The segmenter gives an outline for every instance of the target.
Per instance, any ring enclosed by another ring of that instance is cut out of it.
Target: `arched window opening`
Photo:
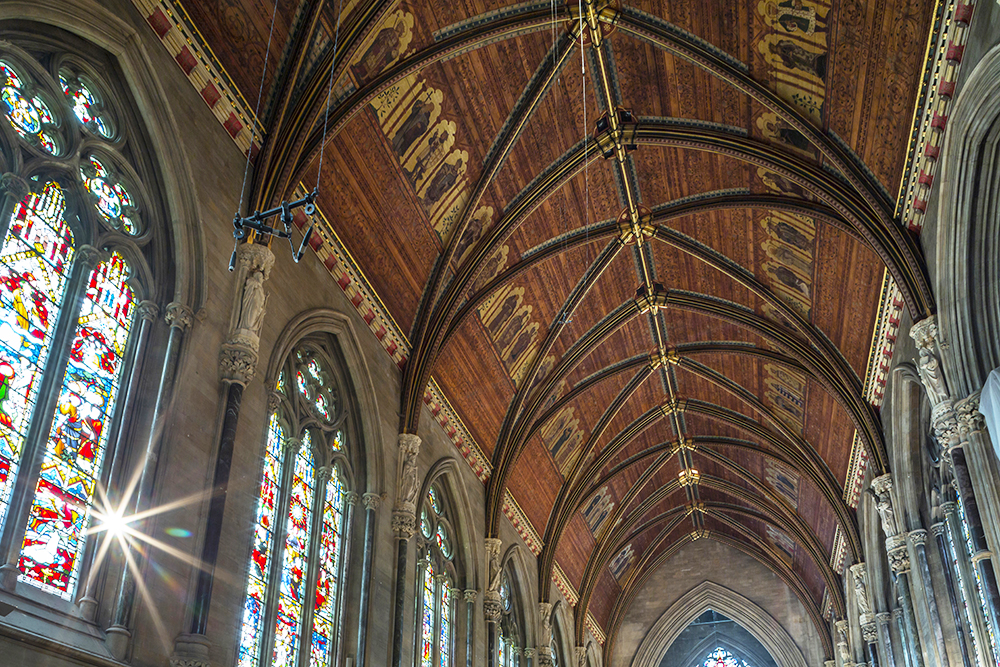
[[[0,110],[8,122],[0,122],[0,144],[6,171],[0,249],[0,518],[6,542],[21,550],[3,556],[16,558],[20,581],[69,601],[76,597],[90,560],[87,554],[99,486],[116,484],[105,469],[129,416],[117,406],[134,354],[130,345],[139,300],[154,296],[153,268],[146,264],[148,244],[166,233],[155,224],[164,217],[141,176],[154,174],[143,128],[134,113],[127,111],[128,92],[105,84],[93,73],[114,67],[91,47],[68,35],[50,36],[43,44],[15,29],[0,48]],[[14,488],[25,488],[23,497],[13,498]]]
[[[418,625],[416,634],[418,641],[416,663],[418,667],[450,667],[454,648],[455,583],[457,578],[454,560],[454,532],[448,517],[447,506],[437,485],[431,484],[422,502],[420,511],[418,545],[418,581],[422,583],[418,591],[417,610]]]
[[[323,341],[305,341],[295,348],[281,369],[275,387],[276,408],[270,419],[265,446],[263,471],[258,496],[237,663],[241,667],[294,665],[306,654],[310,667],[327,667],[333,657],[338,637],[338,620],[342,612],[340,594],[345,569],[344,538],[349,465],[344,452],[351,432],[349,414],[342,402],[332,349]]]
[[[521,604],[522,598],[522,590],[512,565],[512,559],[507,559],[502,570],[499,589],[501,604],[501,615],[498,627],[498,667],[520,667],[521,663],[520,657],[526,643],[526,637],[522,620],[523,616]]]

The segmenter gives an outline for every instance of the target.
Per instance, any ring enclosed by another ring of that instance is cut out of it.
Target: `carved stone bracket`
[[[205,636],[185,634],[178,636],[175,640],[174,651],[169,660],[170,667],[211,667],[209,656],[210,643]]]
[[[268,416],[273,415],[278,409],[281,403],[283,396],[280,392],[274,391],[269,391],[267,399],[267,408]]]
[[[868,644],[875,644],[878,640],[878,631],[874,615],[870,614],[863,614],[861,617],[861,629],[864,642]]]
[[[484,595],[483,609],[485,618],[487,622],[495,623],[499,622],[502,614],[502,605],[499,599],[495,600],[491,600],[488,590]]]

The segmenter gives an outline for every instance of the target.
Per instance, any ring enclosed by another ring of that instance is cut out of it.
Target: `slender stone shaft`
[[[357,667],[364,667],[367,653],[367,630],[370,604],[371,586],[371,573],[374,547],[376,511],[381,501],[381,497],[374,493],[364,493],[362,499],[365,509],[364,545],[361,568],[361,593],[359,605],[358,622],[357,654],[356,661]]]
[[[957,637],[962,657],[963,667],[972,667],[972,661],[970,655],[963,621],[958,601],[952,568],[952,561],[946,541],[946,526],[942,523],[935,523],[931,527],[943,566],[943,573],[951,611],[956,630]]]

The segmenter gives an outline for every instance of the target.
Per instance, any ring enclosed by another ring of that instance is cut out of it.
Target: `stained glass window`
[[[430,503],[431,508],[436,514],[440,514],[441,508],[438,498],[437,490],[432,486],[428,491],[428,499]]]
[[[116,253],[92,270],[80,313],[57,403],[19,561],[19,567],[24,579],[69,599],[74,591],[84,547],[86,529],[108,438],[107,426],[119,389],[119,375],[132,321],[133,293],[127,282],[129,270],[121,256]]]
[[[133,201],[124,185],[117,181],[113,173],[96,157],[91,155],[81,168],[81,176],[88,190],[93,197],[97,209],[101,214],[113,227],[131,235],[136,235],[139,231],[136,221],[136,210]]]
[[[972,561],[972,570],[978,591],[981,610],[993,656],[1000,657],[997,645],[997,639],[994,635],[993,627],[990,621],[990,617],[986,602],[985,585],[974,561]],[[963,539],[970,561],[974,556],[975,549],[961,496],[956,497]]]
[[[63,92],[70,98],[74,113],[84,126],[96,133],[106,138],[111,138],[111,131],[109,125],[103,118],[98,99],[86,84],[78,78],[66,72],[59,73],[59,79]]]
[[[51,337],[57,321],[73,254],[73,234],[62,218],[66,205],[60,186],[50,182],[37,194],[31,193],[14,209],[0,254],[0,519],[6,515],[23,444],[36,400],[41,376],[50,349]],[[35,545],[38,557],[44,560],[49,550],[57,548],[56,543],[49,547],[47,538],[43,544]]]
[[[239,640],[238,667],[289,666],[308,663],[311,667],[327,667],[333,661],[338,638],[338,595],[343,587],[344,566],[343,541],[347,505],[344,472],[335,452],[345,449],[347,435],[343,427],[317,425],[312,419],[296,451],[275,452],[273,456],[286,456],[284,479],[280,478],[280,463],[273,477],[267,467],[274,464],[266,460],[264,477],[276,480],[267,492],[272,513],[276,515],[274,531],[255,534],[251,560],[270,548],[264,562],[274,561],[278,576],[272,583],[257,575],[258,565],[251,561],[242,629]],[[312,416],[311,396],[326,389],[317,382],[328,375],[313,372],[321,366],[306,364],[302,349],[289,356],[274,385],[284,394],[271,423],[301,423]],[[325,482],[320,470],[330,470]]]
[[[4,80],[0,92],[6,116],[12,127],[30,143],[37,144],[50,153],[57,154],[57,143],[52,130],[55,124],[54,119],[48,107],[40,96],[26,94],[25,81],[8,62],[0,61],[0,75]]]
[[[421,617],[421,667],[433,667],[434,663],[433,655],[435,640],[435,615],[434,611],[435,601],[435,591],[433,567],[429,563],[424,567],[423,586],[423,607]]]
[[[317,581],[310,663],[312,667],[323,667],[328,664],[334,630],[335,605],[338,589],[338,569],[339,565],[343,509],[343,487],[336,468],[333,468],[326,489],[320,549],[319,572]]]
[[[505,658],[508,652],[507,649],[507,642],[506,638],[502,633],[498,633],[497,654],[497,665],[500,667],[508,667]]]
[[[304,601],[307,597],[306,582],[308,567],[315,467],[312,450],[310,434],[307,430],[302,439],[301,446],[295,458],[295,467],[291,485],[280,579],[272,665],[279,667],[295,664],[299,650],[300,626]]]
[[[746,662],[736,657],[729,651],[721,647],[718,647],[710,652],[703,663],[703,667],[750,667]]]
[[[272,537],[275,527],[274,522],[281,482],[283,431],[275,413],[270,420],[264,458],[264,466],[259,493],[241,634],[238,649],[238,667],[255,667],[258,663],[263,626],[265,598],[268,585],[273,550]]]

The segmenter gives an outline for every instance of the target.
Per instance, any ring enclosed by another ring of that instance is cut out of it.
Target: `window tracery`
[[[456,569],[452,544],[452,532],[445,505],[438,487],[433,483],[428,489],[421,505],[420,516],[420,537],[418,541],[419,565],[419,579],[422,583],[418,597],[418,626],[416,634],[418,639],[418,667],[450,667],[453,651],[454,627],[453,620],[454,616]]]
[[[156,223],[156,207],[150,207],[139,173],[148,169],[144,159],[134,169],[128,156],[121,154],[122,142],[111,141],[111,102],[94,91],[106,89],[94,76],[72,89],[79,78],[60,64],[77,57],[34,45],[31,54],[14,43],[0,45],[0,108],[8,123],[0,123],[0,144],[8,180],[26,184],[27,193],[8,190],[0,224],[3,241],[0,250],[0,524],[14,547],[20,581],[66,600],[73,600],[84,572],[94,504],[105,461],[126,416],[116,416],[115,408],[130,353],[130,341],[138,301],[151,290],[143,249],[155,235],[138,236],[141,208],[149,222]],[[142,129],[132,120],[120,126],[133,152],[139,155],[143,144]],[[14,503],[15,480],[23,476],[26,496]],[[114,213],[123,234],[107,234]],[[75,149],[89,136],[89,153],[83,156]],[[42,163],[34,158],[40,153],[48,158]],[[85,128],[83,115],[93,121]]]
[[[255,524],[237,658],[239,667],[294,664],[305,659],[313,667],[327,666],[335,650],[344,564],[343,539],[350,468],[345,453],[350,420],[339,401],[332,354],[319,342],[307,341],[293,350],[279,374],[275,387],[280,400],[270,420],[264,457],[264,468],[258,493]]]

